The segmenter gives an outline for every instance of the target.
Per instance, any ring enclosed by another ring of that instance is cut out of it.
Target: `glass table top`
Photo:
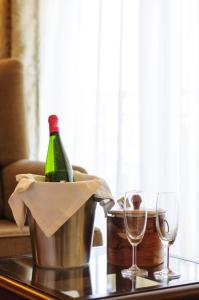
[[[170,259],[171,268],[181,274],[180,279],[176,279],[168,282],[159,282],[154,279],[153,274],[154,271],[161,268],[163,266],[159,266],[155,269],[148,269],[149,273],[149,277],[145,279],[138,277],[133,281],[122,278],[121,273],[122,267],[115,266],[107,264],[106,251],[105,247],[93,247],[92,249],[90,262],[88,266],[79,268],[75,268],[60,270],[44,269],[33,266],[32,256],[25,256],[9,258],[0,258],[0,274],[8,277],[26,285],[47,293],[60,299],[78,298],[91,299],[95,299],[125,295],[133,293],[137,293],[166,288],[181,286],[189,284],[199,283],[199,264],[194,262],[172,257]]]

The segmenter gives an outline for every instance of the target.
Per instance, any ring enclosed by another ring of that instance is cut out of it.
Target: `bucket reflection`
[[[36,267],[33,268],[32,279],[32,284],[38,287],[44,287],[51,290],[56,291],[56,290],[60,292],[73,297],[74,298],[92,294],[92,289],[89,266],[84,267],[80,267],[64,269],[47,269]]]

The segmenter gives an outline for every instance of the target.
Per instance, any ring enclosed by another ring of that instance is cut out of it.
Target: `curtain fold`
[[[11,50],[11,1],[9,0],[1,0],[0,3],[0,42],[1,40],[0,47],[0,58],[5,58],[10,56]]]
[[[23,63],[24,69],[24,86],[25,102],[26,122],[27,132],[29,147],[29,154],[30,158],[36,158],[38,153],[38,134],[39,126],[38,111],[39,107],[38,102],[39,59],[38,51],[39,45],[39,0],[0,0],[0,59],[12,57],[19,59]]]

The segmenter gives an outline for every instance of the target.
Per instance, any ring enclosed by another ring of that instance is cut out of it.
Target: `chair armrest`
[[[15,162],[8,165],[2,169],[1,177],[2,179],[3,201],[3,206],[4,206],[3,210],[4,216],[6,219],[13,220],[13,216],[10,208],[8,204],[8,200],[15,188],[17,183],[16,180],[16,175],[18,174],[29,173],[43,175],[44,173],[44,164],[43,162],[35,161],[31,161],[27,159],[22,159],[24,160],[19,160]]]
[[[19,160],[15,162],[10,164],[3,168],[2,173],[3,194],[4,204],[6,200],[7,201],[14,190],[16,186],[17,182],[16,181],[16,175],[25,173],[23,174],[29,173],[33,174],[44,175],[44,162],[38,161],[33,161],[26,159],[22,159],[24,160]],[[87,173],[85,169],[79,166],[73,166],[73,169],[85,173]]]
[[[92,246],[102,246],[103,244],[103,239],[101,230],[97,227],[94,228],[93,241]]]

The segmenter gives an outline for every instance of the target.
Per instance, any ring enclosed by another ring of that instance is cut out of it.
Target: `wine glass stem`
[[[166,252],[165,268],[164,266],[164,268],[168,270],[169,270],[169,245],[167,245],[165,246],[166,250],[165,248]]]
[[[136,262],[137,264],[136,259],[137,259],[136,256],[136,246],[132,246],[132,266],[136,266]]]

